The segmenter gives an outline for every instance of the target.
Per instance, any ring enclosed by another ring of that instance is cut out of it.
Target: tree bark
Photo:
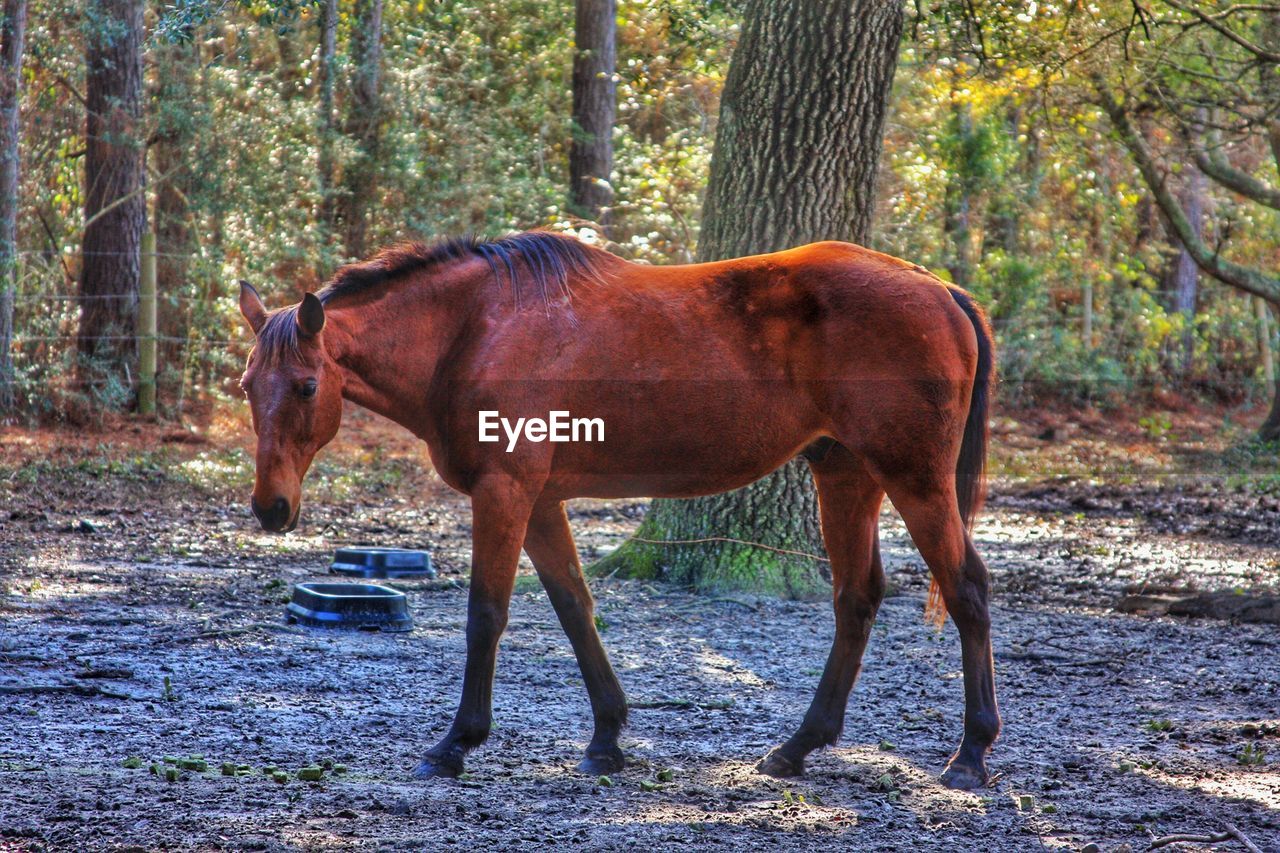
[[[575,0],[575,47],[572,78],[572,136],[569,158],[570,186],[570,210],[574,215],[602,224],[607,224],[608,209],[614,199],[610,182],[613,156],[612,135],[616,109],[615,67],[616,61],[616,0]]]
[[[20,133],[19,112],[21,77],[28,0],[4,0],[0,25],[0,412],[11,411],[15,403],[14,370],[12,357],[13,321],[18,256],[16,228],[20,183]]]
[[[338,17],[337,0],[322,0],[320,19],[320,52],[318,73],[319,83],[318,127],[319,138],[318,151],[318,183],[320,199],[319,219],[321,227],[322,248],[327,248],[334,233],[336,224],[335,171],[334,145],[336,130],[336,121],[334,103],[336,40]]]
[[[773,251],[826,239],[865,242],[869,236],[882,134],[903,24],[903,6],[895,0],[748,0],[744,27],[724,88],[698,254],[705,261]],[[728,494],[682,501],[656,499],[635,538],[597,565],[597,571],[661,578],[704,589],[738,588],[803,598],[825,593],[828,579],[823,562],[770,549],[823,554],[812,482],[805,464],[797,460],[749,487]],[[715,536],[753,543],[655,544],[638,541],[696,539]]]
[[[144,145],[141,137],[143,0],[93,0],[88,7],[89,35],[87,49],[85,191],[86,226],[83,239],[80,281],[80,320],[78,342],[82,383],[102,401],[115,406],[125,403],[124,392],[132,386],[136,353],[135,327],[138,304],[140,239],[146,223]]]
[[[347,258],[363,258],[366,254],[369,207],[375,195],[378,158],[380,152],[382,116],[380,94],[382,48],[382,0],[357,0],[351,52],[352,66],[351,92],[344,129],[345,135],[356,143],[357,155],[343,167],[343,192],[338,201],[338,216]]]

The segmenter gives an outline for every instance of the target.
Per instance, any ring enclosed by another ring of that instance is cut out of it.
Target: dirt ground
[[[838,746],[811,757],[805,778],[781,782],[755,774],[755,761],[796,727],[814,690],[834,629],[827,603],[689,594],[663,585],[613,580],[594,581],[605,642],[634,707],[623,745],[631,763],[607,781],[574,772],[591,729],[587,700],[571,651],[535,578],[523,568],[498,664],[494,733],[459,780],[414,781],[408,772],[450,722],[461,680],[470,512],[423,467],[419,448],[378,424],[359,418],[311,479],[301,529],[283,538],[257,532],[245,506],[251,474],[242,424],[223,425],[214,439],[126,424],[110,435],[0,432],[0,849],[409,849],[667,848],[912,850],[1142,849],[1174,832],[1213,837],[1233,829],[1261,850],[1280,851],[1280,630],[1275,626],[1116,613],[1115,603],[1128,592],[1195,589],[1275,592],[1280,582],[1280,495],[1273,482],[1234,476],[1250,463],[1223,446],[1205,446],[1194,419],[1157,429],[1029,419],[998,424],[995,493],[974,534],[994,573],[996,667],[1005,728],[991,759],[994,783],[979,794],[943,790],[936,778],[960,735],[962,703],[958,641],[950,624],[939,635],[922,622],[926,572],[890,507],[881,522],[890,585]],[[356,543],[429,547],[443,575],[437,582],[407,583],[416,627],[411,634],[339,633],[285,626],[282,617],[290,583],[323,576],[333,546]],[[572,513],[585,561],[622,541],[643,514],[644,502],[580,502]],[[199,756],[209,767],[165,777],[166,759]],[[327,760],[347,770],[300,782],[297,769]],[[1246,849],[1238,836],[1165,849]],[[262,771],[271,765],[290,775],[280,784]],[[252,769],[224,777],[223,762]]]

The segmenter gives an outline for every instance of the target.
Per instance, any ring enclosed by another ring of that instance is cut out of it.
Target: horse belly
[[[604,441],[564,444],[556,449],[548,488],[585,497],[689,497],[726,491],[749,484],[776,469],[822,434],[820,420],[810,404],[793,393],[770,393],[768,389],[723,388],[670,390],[659,400],[635,400],[641,405],[611,406],[603,413]]]

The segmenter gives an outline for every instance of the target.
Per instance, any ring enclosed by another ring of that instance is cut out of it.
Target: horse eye
[[[315,380],[309,380],[300,387],[299,394],[303,399],[309,399],[315,396],[317,389],[317,384]]]

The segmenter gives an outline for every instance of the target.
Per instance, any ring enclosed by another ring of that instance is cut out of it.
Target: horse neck
[[[348,304],[337,304],[327,311],[326,339],[330,354],[343,372],[343,397],[401,424],[426,439],[429,427],[426,408],[445,355],[456,344],[471,314],[480,289],[460,281],[441,280],[419,288],[407,283],[373,299],[357,299]]]

